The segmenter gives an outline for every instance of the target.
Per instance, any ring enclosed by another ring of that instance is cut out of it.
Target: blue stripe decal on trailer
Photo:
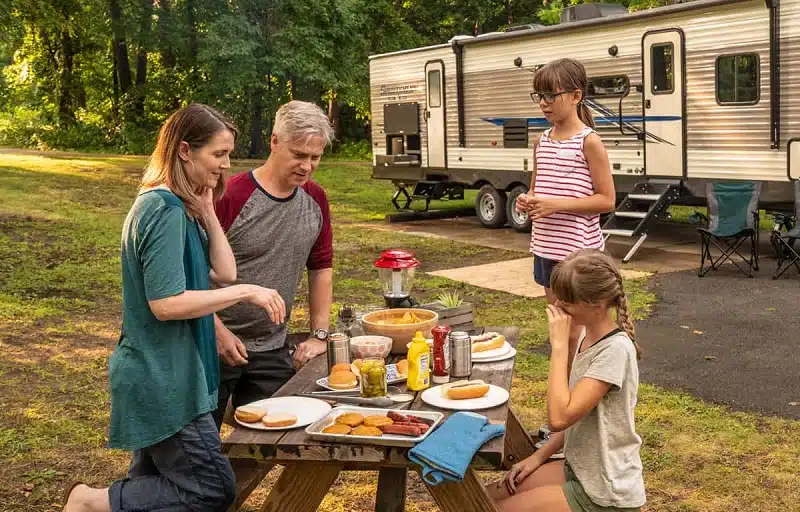
[[[549,122],[544,117],[530,118],[500,117],[497,118],[492,117],[488,118],[480,118],[484,121],[502,127],[505,121],[516,121],[523,120],[527,121],[527,126],[548,126]],[[643,121],[650,122],[679,121],[682,119],[681,116],[622,116],[622,123],[642,123]],[[618,125],[620,121],[619,117],[595,117],[596,124],[601,125]]]

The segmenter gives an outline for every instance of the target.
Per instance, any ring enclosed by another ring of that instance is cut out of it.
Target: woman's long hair
[[[200,192],[190,178],[186,166],[193,164],[183,162],[179,157],[180,142],[187,142],[192,149],[198,149],[209,143],[213,136],[223,130],[229,130],[235,138],[239,134],[232,122],[217,110],[203,104],[195,103],[181,109],[172,114],[160,129],[156,145],[141,180],[141,190],[165,185],[182,200],[190,215],[198,218],[201,214]],[[223,196],[225,188],[225,177],[221,176],[213,192],[215,202]]]
[[[580,62],[572,59],[563,58],[548,63],[536,71],[533,80],[534,91],[541,92],[557,92],[559,88],[568,91],[580,90],[582,94],[581,100],[577,106],[577,113],[579,118],[587,127],[595,128],[595,123],[591,112],[584,102],[587,92],[588,80],[585,68]]]

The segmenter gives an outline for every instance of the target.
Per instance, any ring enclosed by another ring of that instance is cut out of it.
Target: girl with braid
[[[635,431],[634,410],[637,401],[639,349],[620,272],[610,257],[595,249],[584,249],[571,254],[555,267],[550,283],[557,302],[547,307],[551,352],[547,397],[548,423],[553,433],[548,442],[531,456],[514,465],[502,480],[488,487],[500,511],[552,512],[637,511],[646,502],[640,455],[641,439]],[[575,342],[574,357],[570,348],[570,328],[572,324],[584,326]],[[564,460],[548,462],[549,457],[564,447]]]

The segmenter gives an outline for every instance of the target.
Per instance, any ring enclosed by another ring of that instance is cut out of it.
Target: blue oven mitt
[[[487,417],[469,412],[457,412],[450,417],[423,441],[412,449],[409,453],[409,459],[422,467],[422,476],[430,485],[437,485],[446,480],[455,481],[463,480],[465,474],[476,452],[488,441],[504,434],[505,430],[505,425],[489,425]]]

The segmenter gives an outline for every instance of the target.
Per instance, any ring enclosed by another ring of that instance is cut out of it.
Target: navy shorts
[[[560,262],[537,256],[539,255],[534,255],[534,282],[545,288],[550,288],[551,276],[554,268]]]

